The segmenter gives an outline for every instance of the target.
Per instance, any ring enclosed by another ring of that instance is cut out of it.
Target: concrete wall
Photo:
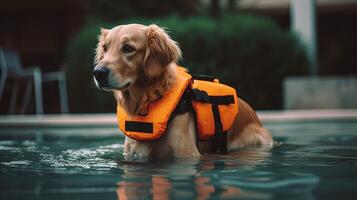
[[[357,108],[357,76],[351,76],[349,77],[290,77],[284,80],[283,87],[284,97],[284,109],[323,109],[346,108]]]

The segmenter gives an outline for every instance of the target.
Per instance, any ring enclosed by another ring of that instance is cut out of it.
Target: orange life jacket
[[[179,105],[183,97],[189,98],[192,110],[195,115],[196,121],[197,135],[199,140],[208,140],[213,138],[218,133],[224,134],[232,125],[235,118],[238,112],[238,98],[235,89],[226,85],[220,83],[216,78],[209,81],[205,80],[197,80],[187,73],[185,68],[177,67],[177,79],[174,85],[167,91],[163,94],[162,98],[155,101],[150,104],[146,115],[138,115],[132,116],[127,114],[122,107],[118,104],[117,109],[117,116],[120,130],[127,136],[133,139],[142,141],[158,139],[164,135],[170,119],[172,115]]]

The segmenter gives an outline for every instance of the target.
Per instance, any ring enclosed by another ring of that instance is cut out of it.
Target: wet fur
[[[109,66],[111,70],[111,81],[120,85],[121,83],[129,80],[133,82],[129,88],[124,90],[119,90],[113,89],[117,102],[124,108],[127,113],[134,115],[145,113],[150,102],[154,101],[161,97],[175,82],[177,61],[181,58],[181,52],[176,42],[172,40],[168,34],[161,28],[156,25],[147,26],[135,24],[118,26],[110,30],[102,29],[96,52],[95,62],[97,66],[104,65]],[[182,157],[189,156],[197,156],[201,153],[207,153],[212,145],[210,142],[203,142],[196,145],[194,118],[190,112],[175,116],[168,126],[166,135],[157,141],[147,141],[143,142],[130,139],[126,137],[125,143],[124,154],[128,155],[147,156],[165,156],[170,155]],[[262,145],[271,146],[273,143],[271,135],[267,129],[263,128],[261,123],[254,110],[243,100],[239,99],[239,112],[232,127],[228,133],[228,149],[231,150],[250,145]],[[115,49],[118,46],[122,45],[123,41],[130,42],[137,47],[136,51],[134,55],[128,56]],[[109,44],[108,51],[104,51],[104,44]]]

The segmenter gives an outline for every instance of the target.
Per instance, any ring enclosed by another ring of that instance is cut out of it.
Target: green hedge
[[[184,58],[180,63],[194,73],[199,74],[208,74],[216,76],[224,83],[230,84],[236,88],[240,97],[248,101],[254,107],[258,109],[278,109],[282,107],[282,88],[281,84],[284,77],[291,75],[301,75],[307,73],[308,62],[303,49],[294,34],[280,30],[278,26],[270,20],[254,16],[238,15],[226,15],[217,20],[205,17],[182,18],[175,16],[159,19],[134,19],[121,21],[117,24],[136,23],[149,24],[154,23],[167,28],[170,35],[180,43]],[[68,67],[67,72],[70,97],[70,112],[113,112],[116,106],[111,93],[99,91],[94,86],[92,75],[94,51],[100,26],[91,24],[85,27],[73,40],[68,47],[67,56]],[[113,24],[100,24],[107,29],[116,26]]]

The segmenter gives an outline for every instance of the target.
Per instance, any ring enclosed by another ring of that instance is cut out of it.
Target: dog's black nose
[[[109,69],[106,67],[96,67],[93,72],[93,74],[96,80],[102,84],[104,84],[104,86],[107,82],[107,78],[109,74]]]

